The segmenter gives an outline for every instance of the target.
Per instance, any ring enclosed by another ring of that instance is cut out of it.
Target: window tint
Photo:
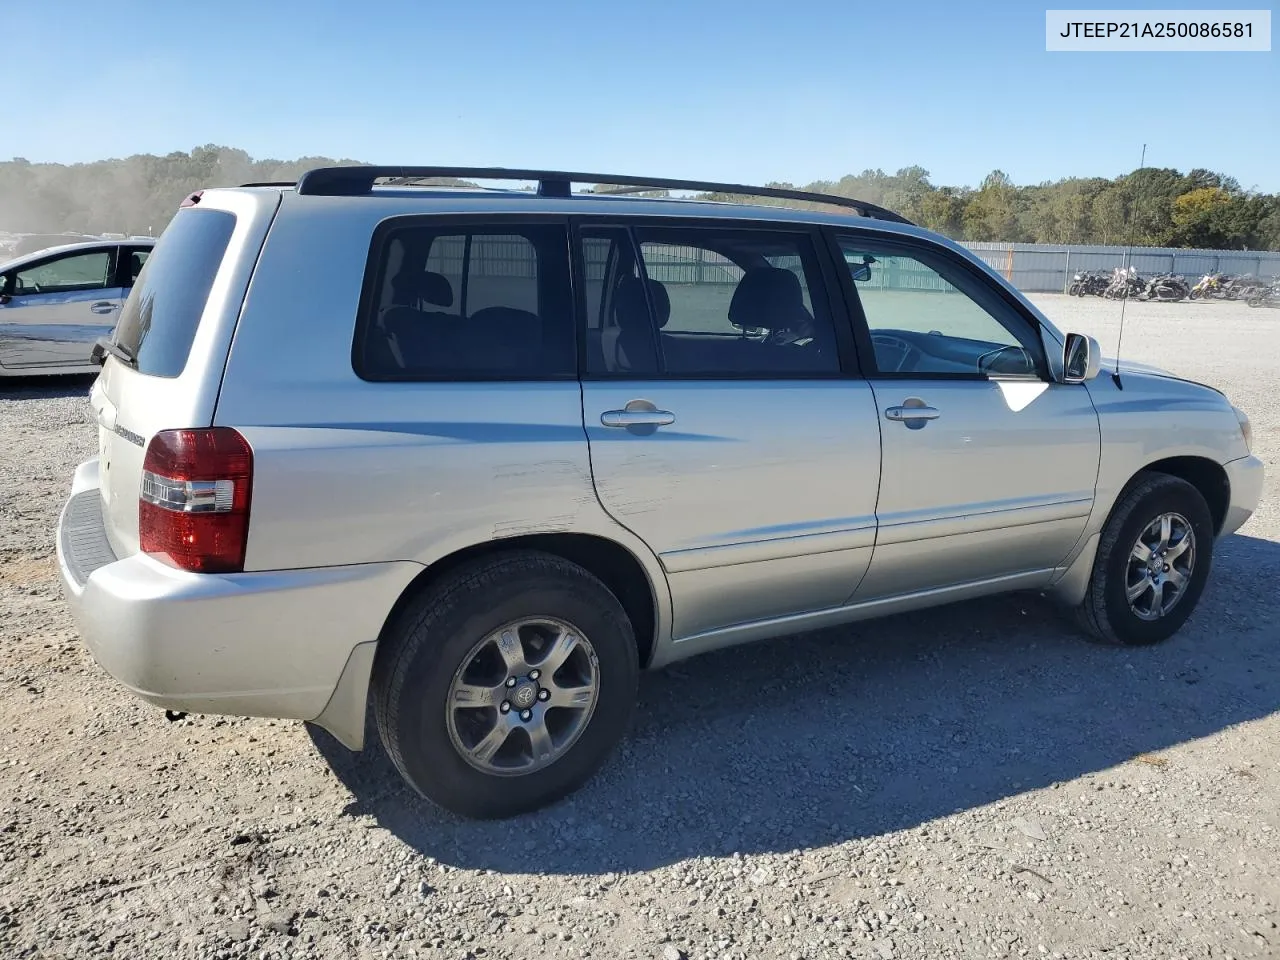
[[[232,213],[209,209],[183,208],[176,214],[151,252],[123,306],[114,339],[137,359],[137,369],[145,374],[163,377],[177,377],[185,367],[210,290],[227,248],[237,220]]]
[[[870,331],[877,371],[886,374],[921,375],[937,374],[1035,376],[1040,351],[1031,328],[1019,318],[986,308],[976,297],[981,297],[977,281],[941,258],[931,263],[897,249],[875,248],[850,238],[839,243]]]
[[[111,255],[109,251],[102,250],[66,255],[16,272],[12,291],[13,295],[27,295],[61,293],[107,288],[111,265]]]
[[[556,379],[577,375],[565,235],[561,227],[541,225],[463,228],[432,225],[392,227],[375,246],[375,296],[368,305],[357,334],[356,369],[359,376],[376,380],[453,379]]]
[[[637,229],[634,248],[624,229],[583,231],[583,260],[590,263],[594,255],[586,247],[611,234],[614,256],[601,280],[602,293],[594,293],[591,267],[587,267],[588,345],[592,345],[590,326],[597,295],[601,304],[601,352],[588,355],[588,372],[619,376],[672,376],[782,377],[838,373],[839,365],[834,332],[824,298],[810,293],[822,282],[808,237],[802,234],[682,229]]]
[[[132,286],[136,281],[150,253],[150,249],[135,249],[128,251],[128,265],[127,285]]]
[[[627,242],[626,231],[598,231],[589,228],[583,231],[581,246],[583,276],[582,281],[586,304],[587,328],[599,331],[604,325],[605,278],[611,269],[613,259],[618,256],[619,236],[623,243]]]

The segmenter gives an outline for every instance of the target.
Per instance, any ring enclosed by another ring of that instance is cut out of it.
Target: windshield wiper
[[[91,361],[100,366],[105,363],[106,354],[110,354],[131,367],[136,368],[137,364],[136,358],[128,348],[106,337],[102,337],[97,340],[91,353]]]

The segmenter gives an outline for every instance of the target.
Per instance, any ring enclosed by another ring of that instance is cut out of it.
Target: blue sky
[[[1113,176],[1136,167],[1144,140],[1149,164],[1179,168],[1206,167],[1236,176],[1246,188],[1280,191],[1280,53],[1046,53],[1043,3],[684,0],[678,3],[543,0],[471,2],[223,0],[216,4],[48,0],[6,10],[0,88],[6,92],[7,120],[0,128],[0,156],[66,162],[184,149],[210,142],[243,148],[255,157],[342,156],[376,162],[531,166],[755,182],[783,179],[801,183],[873,167],[922,165],[937,184],[975,184],[997,166],[1022,184],[1073,175]]]

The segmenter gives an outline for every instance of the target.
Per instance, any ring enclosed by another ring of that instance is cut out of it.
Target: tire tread
[[[614,601],[615,610],[610,613],[616,627],[630,642],[633,658],[632,673],[638,672],[638,652],[631,623],[610,590],[598,577],[579,565],[557,555],[529,550],[513,550],[473,561],[460,567],[419,593],[400,614],[381,642],[391,646],[378,652],[371,684],[374,692],[374,712],[379,739],[398,772],[419,794],[425,796],[411,775],[397,731],[400,727],[400,709],[405,700],[405,687],[413,665],[425,647],[436,639],[435,625],[449,617],[478,592],[501,587],[516,578],[538,577],[579,582],[589,589],[598,589]],[[491,814],[477,810],[471,815],[486,816]],[[495,810],[494,816],[505,815]]]
[[[1106,604],[1107,575],[1106,568],[1116,548],[1122,531],[1133,514],[1147,498],[1163,491],[1190,492],[1203,502],[1203,497],[1195,487],[1181,478],[1161,472],[1143,471],[1136,476],[1122,493],[1105,526],[1096,552],[1088,586],[1083,602],[1074,609],[1076,622],[1090,639],[1108,645],[1129,645],[1111,621]]]

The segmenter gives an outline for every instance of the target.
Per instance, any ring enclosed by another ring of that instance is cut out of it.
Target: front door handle
[[[112,312],[116,309],[116,305],[112,302],[108,301],[102,301],[91,304],[90,309],[93,314],[107,314]]]
[[[930,406],[921,398],[912,396],[905,399],[901,405],[888,407],[884,412],[886,419],[903,423],[906,428],[912,430],[919,430],[925,428],[928,421],[936,419],[940,416],[940,411]]]
[[[609,427],[624,428],[639,426],[666,426],[675,423],[675,417],[673,413],[661,410],[633,410],[621,409],[606,411],[601,414],[600,420],[603,426]]]

